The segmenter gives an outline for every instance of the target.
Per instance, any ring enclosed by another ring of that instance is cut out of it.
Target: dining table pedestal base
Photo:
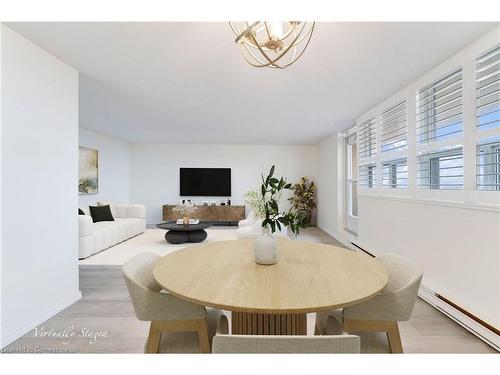
[[[231,330],[232,334],[249,335],[307,335],[307,314],[268,314],[237,312],[231,312]]]

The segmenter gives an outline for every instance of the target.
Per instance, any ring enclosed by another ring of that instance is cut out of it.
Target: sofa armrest
[[[79,223],[79,236],[81,237],[90,235],[92,231],[93,227],[93,221],[91,217],[86,215],[78,215]]]
[[[139,205],[135,204],[137,205],[114,205],[114,207],[117,213],[117,217],[122,218],[137,218],[144,219],[146,215],[146,210],[144,205]]]

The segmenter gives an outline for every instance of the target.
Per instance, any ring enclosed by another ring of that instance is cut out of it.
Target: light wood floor
[[[142,353],[148,332],[149,323],[138,321],[135,316],[119,266],[80,266],[80,286],[83,298],[7,347],[3,352],[58,352],[81,353]],[[460,326],[420,299],[417,300],[411,321],[400,323],[400,328],[403,346],[406,353],[497,353],[492,349]],[[301,239],[340,245],[336,240],[317,228],[309,228],[301,233]],[[314,324],[314,314],[308,314],[308,332],[312,332]]]

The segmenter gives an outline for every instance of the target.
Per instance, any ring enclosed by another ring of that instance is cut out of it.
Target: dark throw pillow
[[[81,215],[85,215],[84,211],[79,208],[78,210],[78,214]]]
[[[107,221],[114,221],[114,219],[112,215],[111,210],[109,205],[104,205],[106,206],[89,206],[91,216],[94,223],[96,222]]]

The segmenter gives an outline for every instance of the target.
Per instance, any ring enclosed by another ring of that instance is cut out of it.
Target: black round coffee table
[[[180,244],[188,242],[193,243],[197,243],[201,242],[207,238],[207,232],[203,230],[211,226],[211,225],[207,223],[191,224],[189,225],[177,224],[174,222],[167,222],[158,224],[157,225],[158,228],[167,230],[165,237],[166,241],[172,244]]]

